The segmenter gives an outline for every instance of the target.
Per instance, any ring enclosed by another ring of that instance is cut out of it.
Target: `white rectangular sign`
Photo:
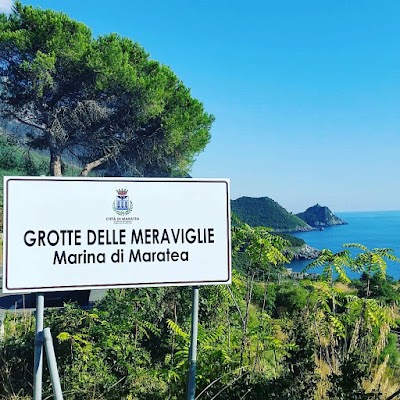
[[[30,292],[128,287],[204,285],[231,283],[230,227],[230,206],[229,181],[225,179],[172,179],[5,177],[4,190],[3,292]]]

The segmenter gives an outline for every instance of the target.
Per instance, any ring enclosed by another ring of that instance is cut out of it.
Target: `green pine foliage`
[[[149,58],[149,54],[137,43],[113,33],[94,38],[89,27],[72,19],[64,13],[24,5],[16,0],[11,15],[0,14],[0,80],[1,84],[0,97],[1,104],[0,115],[5,121],[12,121],[21,129],[26,130],[26,139],[32,148],[47,150],[50,155],[49,169],[52,175],[63,176],[62,162],[73,158],[81,167],[81,175],[85,176],[94,171],[112,176],[184,176],[190,169],[197,155],[202,152],[210,140],[210,129],[215,117],[205,111],[202,103],[191,96],[190,91],[169,67]]]

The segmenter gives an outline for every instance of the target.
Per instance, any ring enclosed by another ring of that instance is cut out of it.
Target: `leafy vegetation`
[[[283,233],[280,233],[276,235],[278,235],[284,239],[288,242],[290,247],[300,247],[306,244],[306,243],[303,239],[287,234]]]
[[[10,175],[34,175],[32,176],[46,174],[48,171],[48,158],[41,156],[36,152],[29,151],[29,150],[18,145],[18,142],[12,137],[3,133],[0,133],[0,190],[2,195],[3,186],[3,176]],[[1,203],[3,199],[1,194]]]
[[[304,240],[291,235],[285,233],[281,233],[271,232],[272,234],[277,235],[281,237],[287,241],[290,247],[300,247],[306,244]],[[233,228],[237,228],[243,225],[244,221],[237,215],[235,211],[231,211],[231,225]]]
[[[350,284],[345,270],[360,268],[363,257],[350,255],[347,251],[335,254],[324,250],[315,265],[325,265],[325,272],[318,281],[292,281],[282,266],[287,260],[282,252],[288,242],[264,228],[241,225],[232,229],[233,259],[241,258],[242,272],[234,270],[232,286],[204,286],[200,291],[197,391],[197,399],[262,399],[299,400],[386,399],[399,389],[400,355],[396,336],[390,331],[396,329],[400,295],[395,284],[367,266],[363,269],[371,272],[368,293],[365,279]],[[72,304],[46,312],[45,323],[52,330],[65,399],[184,399],[187,376],[191,293],[190,288],[173,288],[113,290],[91,310],[83,310]],[[21,318],[10,313],[6,318],[4,338],[0,341],[0,380],[4,383],[0,390],[0,396],[10,400],[31,396],[34,318],[31,314]],[[51,396],[50,379],[45,370],[44,396]],[[334,271],[341,271],[340,284],[334,280]]]
[[[287,232],[311,229],[305,222],[296,216],[288,212],[275,201],[267,197],[258,198],[242,197],[231,201],[231,206],[232,210],[239,217],[241,221],[253,227],[259,226],[263,226],[271,228],[275,231]]]

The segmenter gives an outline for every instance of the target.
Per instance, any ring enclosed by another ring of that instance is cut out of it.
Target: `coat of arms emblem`
[[[113,210],[119,215],[127,215],[132,211],[133,207],[132,201],[129,200],[128,191],[127,189],[117,189],[117,194],[116,199],[113,203]]]

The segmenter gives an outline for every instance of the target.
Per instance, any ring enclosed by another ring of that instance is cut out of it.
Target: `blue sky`
[[[95,35],[116,32],[140,43],[149,53],[151,58],[169,66],[192,91],[192,95],[203,102],[207,111],[215,115],[211,142],[197,160],[192,171],[193,177],[227,177],[231,179],[232,199],[242,196],[271,197],[292,212],[298,212],[318,202],[336,211],[388,210],[400,209],[400,54],[399,50],[400,36],[400,2],[385,0],[310,0],[196,1],[76,0],[27,0],[23,3],[62,11],[89,26]],[[0,0],[0,8],[8,2]]]

